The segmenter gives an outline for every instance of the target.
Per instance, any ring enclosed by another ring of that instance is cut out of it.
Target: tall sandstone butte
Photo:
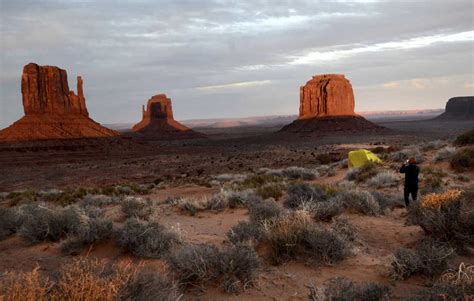
[[[142,119],[140,122],[133,126],[132,131],[140,133],[146,136],[158,139],[178,139],[201,138],[205,136],[188,128],[175,120],[174,121],[171,99],[167,98],[165,94],[159,94],[154,96],[153,96],[148,100],[146,108],[142,105]]]
[[[281,129],[280,132],[297,132],[322,134],[341,131],[346,132],[371,131],[383,129],[381,127],[368,121],[354,112],[355,104],[353,89],[349,81],[344,75],[336,74],[325,74],[313,76],[304,86],[300,87],[300,101],[299,118]]]
[[[315,75],[311,80],[307,82],[305,86],[300,87],[300,108],[299,119],[327,116],[338,116],[342,115],[347,116],[354,116],[355,114],[354,110],[355,104],[353,91],[350,82],[346,79],[344,75],[335,74]]]
[[[24,116],[9,127],[0,131],[0,141],[14,141],[31,140],[54,139],[64,139],[94,137],[106,137],[119,135],[118,133],[102,126],[89,118],[83,93],[83,82],[80,76],[77,77],[77,95],[69,89],[66,71],[55,66],[41,66],[31,63],[23,67],[21,85],[21,89],[25,116]]]
[[[454,97],[448,100],[446,107],[445,112],[436,118],[438,120],[474,120],[474,96],[461,96],[459,97]]]

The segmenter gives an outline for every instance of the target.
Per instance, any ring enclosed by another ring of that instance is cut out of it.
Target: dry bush
[[[256,203],[262,201],[262,200],[261,196],[255,194],[253,189],[249,189],[245,189],[247,190],[235,191],[230,190],[230,191],[225,190],[221,193],[224,193],[227,197],[228,204],[229,208],[243,208],[248,206],[251,204]]]
[[[14,234],[17,230],[21,223],[19,214],[17,208],[13,207],[14,208],[6,208],[0,207],[0,240],[4,239],[10,235]]]
[[[424,289],[414,296],[408,299],[411,301],[434,300],[472,300],[474,297],[474,265],[467,265],[462,262],[457,270],[449,270],[443,273],[437,282],[431,287],[427,289]]]
[[[227,237],[230,242],[234,244],[248,244],[252,245],[256,244],[262,240],[264,235],[263,230],[260,224],[244,221],[240,221],[237,225],[233,226],[228,232]]]
[[[314,290],[310,297],[313,300],[339,300],[343,301],[356,300],[372,301],[385,300],[390,300],[390,288],[384,285],[375,283],[362,283],[358,284],[353,282],[352,281],[342,277],[338,277],[327,280],[324,284],[324,288],[319,291]]]
[[[373,177],[368,180],[368,185],[378,188],[399,186],[400,178],[398,175],[391,171],[384,171],[377,174]]]
[[[413,250],[402,248],[396,250],[392,257],[390,273],[391,278],[395,280],[403,280],[415,274],[422,274],[429,277],[433,277],[440,274],[446,269],[448,258],[454,254],[454,249],[443,243],[428,239],[419,243],[415,249]]]
[[[293,180],[301,179],[302,180],[313,180],[320,176],[317,171],[312,169],[305,168],[301,167],[293,166],[282,169],[262,169],[259,171],[265,174],[265,175]]]
[[[279,218],[265,224],[265,241],[269,244],[271,252],[270,255],[270,260],[277,264],[287,260],[294,259],[298,257],[302,257],[314,263],[323,263],[330,264],[341,260],[349,254],[349,245],[335,233],[326,229],[317,227],[312,221],[310,213],[304,210],[298,210]]]
[[[370,178],[374,177],[378,173],[378,169],[376,164],[371,162],[369,163],[357,168],[353,168],[348,171],[346,175],[346,179],[350,181],[354,181],[358,183],[360,183],[364,182]]]
[[[275,218],[281,215],[282,211],[273,199],[266,200],[249,204],[249,218],[251,223],[259,224],[266,220],[270,220]]]
[[[393,195],[384,193],[377,191],[372,191],[371,193],[375,200],[379,205],[382,214],[387,209],[392,210],[395,208],[405,208],[405,205],[402,194]]]
[[[86,245],[111,238],[113,233],[113,222],[103,217],[103,212],[99,210],[93,210],[93,208],[86,209],[75,206],[69,206],[63,210],[64,221],[65,219],[67,226],[68,237],[61,245],[62,252],[73,255],[77,255]]]
[[[351,211],[367,215],[376,215],[382,212],[379,204],[371,193],[367,191],[350,190],[348,191],[344,191],[338,194],[334,199],[344,204],[344,207]]]
[[[451,146],[447,146],[443,148],[439,150],[438,150],[434,158],[435,163],[436,162],[440,162],[449,159],[455,154],[456,150],[456,148]]]
[[[203,197],[199,198],[186,198],[180,199],[177,201],[177,205],[179,209],[193,216],[197,213],[206,209],[208,205],[208,201],[207,197]]]
[[[391,154],[391,158],[393,161],[400,162],[405,161],[412,157],[414,157],[415,158],[417,163],[421,163],[423,162],[425,158],[424,156],[417,147],[413,147],[413,148],[404,149],[393,153]]]
[[[462,134],[455,139],[454,144],[460,146],[473,145],[474,143],[474,129]]]
[[[283,194],[284,185],[277,183],[269,183],[271,184],[266,184],[261,186],[257,188],[256,193],[257,195],[263,199],[273,198],[274,199],[279,199]]]
[[[333,218],[339,215],[343,212],[344,207],[342,203],[336,200],[330,199],[329,200],[322,202],[315,203],[313,207],[312,205],[311,211],[315,219],[320,221],[327,222],[331,221]]]
[[[451,157],[450,162],[451,167],[456,171],[461,172],[474,170],[474,148],[472,147],[470,148],[460,149]]]
[[[250,285],[252,285],[260,266],[260,261],[254,250],[248,247],[241,245],[236,245],[221,251],[213,245],[187,245],[171,255],[167,259],[169,265],[176,277],[180,285],[186,288],[193,287],[203,289],[208,286],[216,284],[224,288],[227,293],[238,293]]]
[[[32,271],[28,272],[7,272],[0,276],[0,300],[6,300],[17,301],[30,300],[45,301],[50,300],[47,295],[54,284],[46,278],[42,277],[39,271],[39,266]]]
[[[34,243],[46,240],[57,241],[67,232],[67,221],[64,217],[62,208],[60,208],[43,203],[32,203],[30,204],[23,205],[19,208],[19,212],[21,224],[17,232],[19,235],[28,241]]]
[[[357,235],[357,231],[355,227],[351,224],[347,218],[341,217],[337,217],[331,227],[334,232],[338,234],[339,237],[348,242],[354,242],[356,239]]]
[[[309,204],[314,204],[314,203],[327,200],[327,195],[325,191],[321,188],[316,186],[312,186],[307,184],[294,184],[289,186],[287,191],[288,195],[283,204],[287,208],[292,209],[296,209],[305,207]]]
[[[441,194],[430,194],[422,198],[420,202],[414,204],[410,207],[409,214],[409,219],[412,223],[420,226],[425,232],[428,235],[434,239],[449,243],[454,246],[460,251],[464,251],[466,247],[472,247],[474,244],[474,233],[472,230],[474,227],[474,191],[469,191],[451,190]]]
[[[422,145],[422,150],[425,151],[435,150],[439,149],[445,145],[447,144],[444,141],[440,140],[434,140],[432,141],[427,142]]]
[[[280,180],[276,175],[266,174],[255,174],[248,176],[239,186],[240,189],[249,189],[247,188],[255,189],[271,183],[280,182]]]
[[[126,196],[121,203],[121,209],[124,214],[127,218],[132,217],[142,218],[147,218],[151,214],[153,210],[151,202],[143,199],[131,196]]]
[[[125,224],[118,234],[118,243],[123,249],[130,252],[135,255],[146,257],[159,258],[166,254],[173,247],[181,243],[179,234],[171,230],[156,222],[143,221],[135,218],[130,218],[125,223]]]

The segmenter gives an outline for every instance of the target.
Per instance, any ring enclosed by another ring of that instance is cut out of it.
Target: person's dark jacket
[[[404,164],[400,169],[400,173],[404,173],[405,175],[405,186],[413,187],[417,187],[419,181],[418,177],[420,170],[420,168],[415,164],[407,164],[409,165]]]

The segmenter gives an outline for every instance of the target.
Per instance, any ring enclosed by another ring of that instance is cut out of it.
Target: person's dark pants
[[[416,201],[417,199],[418,190],[418,186],[405,186],[404,191],[404,197],[405,203],[407,207],[409,206],[410,202],[409,196],[411,195],[413,201]]]

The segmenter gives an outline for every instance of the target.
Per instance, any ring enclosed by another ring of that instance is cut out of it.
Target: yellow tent
[[[378,163],[382,163],[382,160],[379,158],[373,153],[369,151],[364,149],[359,149],[361,150],[350,151],[348,155],[348,164],[349,168],[359,167],[364,165],[370,162]]]

